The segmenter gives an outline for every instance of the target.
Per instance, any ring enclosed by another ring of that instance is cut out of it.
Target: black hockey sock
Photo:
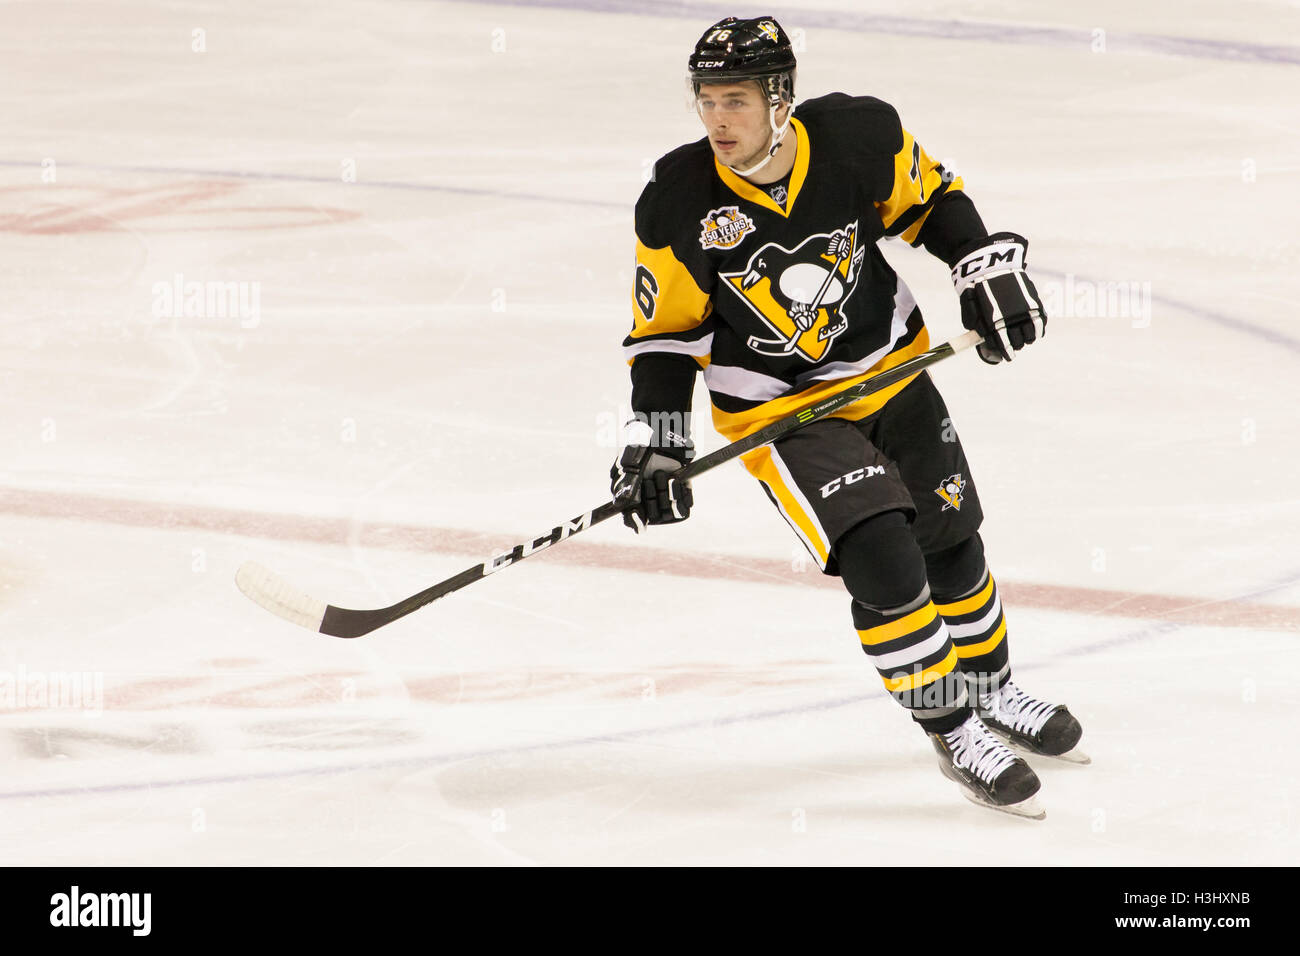
[[[927,585],[927,563],[902,511],[893,510],[877,515],[859,523],[842,535],[835,545],[834,553],[841,578],[853,598],[869,607],[892,608],[902,606],[915,599]]]
[[[925,556],[936,607],[946,623],[963,671],[974,693],[988,693],[1002,686],[1010,677],[1009,650],[1006,635],[1006,625],[996,584],[989,571],[978,534],[945,551]]]
[[[854,599],[850,610],[865,653],[878,671],[887,690],[906,708],[927,720],[945,721],[969,715],[966,686],[944,621],[930,598],[923,557],[902,513],[893,511],[860,523],[837,543],[836,552],[841,574]]]

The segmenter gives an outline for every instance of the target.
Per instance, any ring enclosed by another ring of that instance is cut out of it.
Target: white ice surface
[[[988,516],[983,538],[1007,597],[1016,678],[1032,692],[1068,702],[1084,724],[1091,768],[1039,763],[1048,818],[1038,825],[971,807],[938,772],[928,744],[880,688],[850,629],[846,599],[799,563],[800,546],[738,465],[700,478],[693,520],[643,537],[606,525],[355,642],[295,629],[240,596],[233,571],[254,558],[331,604],[387,605],[602,500],[627,375],[617,347],[628,321],[631,208],[650,160],[699,133],[679,78],[688,48],[721,8],[697,3],[695,16],[629,16],[614,0],[525,5],[263,0],[260,4],[18,3],[0,6],[0,105],[7,120],[0,176],[0,680],[84,672],[102,681],[102,707],[51,707],[12,698],[0,705],[0,863],[852,863],[1284,864],[1298,859],[1294,731],[1300,604],[1298,252],[1300,53],[1295,3],[1064,4],[923,2],[790,4],[782,22],[801,33],[800,96],[842,89],[888,99],[929,150],[960,170],[989,227],[1026,233],[1039,282],[1149,282],[1150,317],[1054,315],[1046,341],[1008,368],[989,369],[968,354],[935,370],[970,454]],[[154,284],[185,280],[259,283],[261,320],[154,317]],[[940,340],[961,330],[945,268],[921,251],[889,247]],[[1158,52],[1169,35],[1206,41],[1177,55]],[[701,445],[721,443],[700,420]]]

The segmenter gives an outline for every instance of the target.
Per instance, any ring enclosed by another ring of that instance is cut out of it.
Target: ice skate
[[[963,724],[950,732],[928,734],[939,757],[940,767],[945,776],[959,784],[964,795],[973,802],[1000,811],[1035,819],[1044,819],[1046,814],[1035,797],[1041,783],[1026,762],[1015,754],[993,735],[976,714],[972,714]]]
[[[995,692],[977,695],[976,711],[988,727],[1015,748],[1034,755],[1047,756],[1078,764],[1088,764],[1092,759],[1076,748],[1082,734],[1081,725],[1064,705],[1053,704],[1035,699],[1009,681]]]

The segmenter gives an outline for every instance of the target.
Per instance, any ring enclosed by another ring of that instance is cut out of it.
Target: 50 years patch
[[[701,221],[702,230],[699,240],[703,249],[707,250],[711,248],[731,249],[738,245],[747,235],[757,229],[751,217],[739,211],[738,206],[732,205],[710,211]]]

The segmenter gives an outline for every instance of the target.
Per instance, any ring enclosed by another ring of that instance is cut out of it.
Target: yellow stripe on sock
[[[889,692],[896,693],[911,691],[920,686],[934,682],[952,672],[957,667],[957,656],[954,649],[938,664],[914,674],[898,678],[882,678],[884,685]]]
[[[1006,628],[1005,616],[1003,617],[999,625],[991,637],[977,644],[969,645],[954,645],[959,657],[966,659],[977,657],[990,652],[998,646],[1005,636]]]
[[[895,621],[864,630],[858,631],[861,641],[865,645],[875,645],[921,630],[930,624],[939,613],[933,602],[928,602],[925,606]]]
[[[941,614],[948,616],[958,616],[978,610],[988,602],[994,587],[994,581],[991,574],[985,587],[972,596],[950,604],[938,604],[937,606]]]

